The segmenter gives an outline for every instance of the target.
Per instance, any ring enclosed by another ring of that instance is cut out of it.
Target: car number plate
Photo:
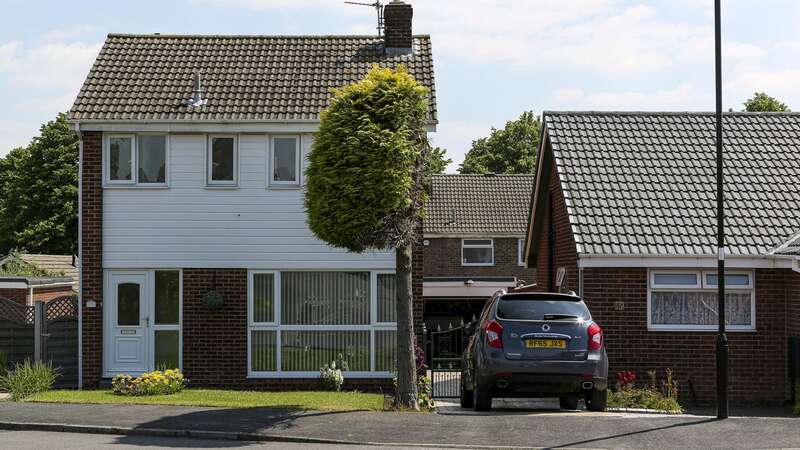
[[[525,348],[533,349],[537,348],[548,349],[566,349],[566,340],[550,339],[526,339],[525,342]]]

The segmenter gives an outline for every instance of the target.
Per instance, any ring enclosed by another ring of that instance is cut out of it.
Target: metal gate
[[[460,396],[461,357],[472,328],[472,323],[462,324],[445,330],[439,329],[427,332],[428,347],[430,352],[430,366],[432,389],[432,397],[437,398],[456,398]]]

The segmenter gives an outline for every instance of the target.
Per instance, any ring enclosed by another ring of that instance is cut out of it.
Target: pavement
[[[130,405],[79,405],[0,402],[0,428],[18,430],[91,432],[101,434],[225,440],[225,445],[249,446],[248,441],[276,441],[307,444],[426,446],[436,448],[658,448],[800,448],[799,418],[795,416],[775,417],[736,417],[721,421],[709,416],[687,415],[674,416],[619,413],[564,412],[544,405],[532,409],[500,404],[498,409],[487,413],[452,414],[355,411],[351,412],[322,412],[260,408],[241,409]]]

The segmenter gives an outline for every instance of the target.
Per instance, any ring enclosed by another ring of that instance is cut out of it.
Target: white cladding
[[[105,269],[134,268],[237,268],[262,269],[395,269],[394,252],[375,251],[357,254],[331,247],[314,237],[306,223],[302,188],[277,188],[268,186],[267,175],[268,135],[244,134],[238,136],[239,154],[239,184],[237,188],[210,188],[205,186],[205,166],[206,134],[183,135],[177,134],[169,136],[169,188],[105,187],[103,202],[103,265]],[[310,133],[300,136],[304,156],[309,151],[313,138]]]

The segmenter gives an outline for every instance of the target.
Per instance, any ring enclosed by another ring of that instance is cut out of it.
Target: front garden
[[[648,380],[642,383],[638,381],[635,372],[625,371],[617,373],[617,380],[616,387],[608,391],[608,409],[624,409],[653,410],[662,412],[681,413],[683,409],[678,400],[678,385],[673,376],[673,371],[667,368],[663,382],[658,384],[655,371],[648,371]]]

